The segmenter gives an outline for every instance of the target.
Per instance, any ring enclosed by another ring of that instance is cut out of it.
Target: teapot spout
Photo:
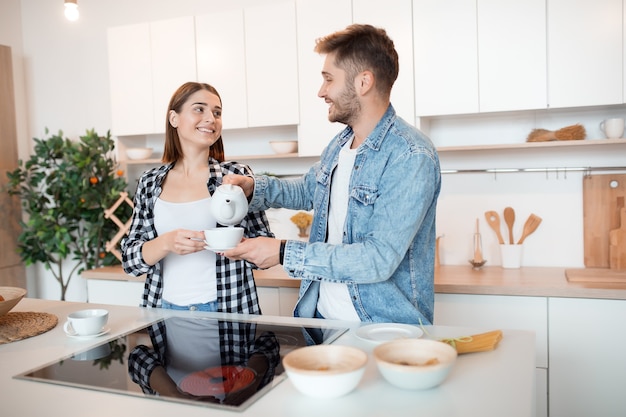
[[[225,220],[231,220],[235,215],[235,209],[234,204],[230,199],[226,199],[228,200],[225,200],[225,204],[222,205],[220,212],[220,217]]]

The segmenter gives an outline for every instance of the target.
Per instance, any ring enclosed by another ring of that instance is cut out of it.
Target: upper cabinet
[[[199,16],[195,16],[196,34],[196,54],[198,81],[213,85],[221,95],[223,111],[223,126],[227,129],[244,128],[248,126],[248,111],[246,81],[246,66],[243,10],[236,9],[230,11]]]
[[[244,8],[247,78],[248,124],[255,127],[298,124],[299,119],[298,102],[298,70],[296,34],[296,19],[295,4],[291,2]]]
[[[546,91],[546,57],[545,0],[480,0],[470,2],[465,0],[414,0],[413,6],[416,112],[418,116],[446,115],[545,108],[547,104]]]
[[[479,112],[511,111],[546,108],[547,104],[546,43],[546,0],[477,0]]]
[[[108,29],[108,43],[110,82],[112,113],[112,134],[117,135],[131,135],[163,133],[165,128],[165,116],[170,97],[179,86],[187,81],[196,80],[195,41],[193,17],[185,17],[170,20],[112,28]]]
[[[622,0],[579,0],[574,3],[568,0],[548,0],[548,98],[550,107],[569,107],[619,104],[623,103],[623,75]]]
[[[476,1],[458,0],[413,0],[413,14],[415,90],[415,106],[417,116],[474,113],[478,113],[478,58],[476,8]]]
[[[166,111],[170,97],[181,84],[188,81],[199,81],[211,84],[221,93],[224,109],[224,128],[229,129],[298,124],[298,72],[295,7],[293,2],[280,3],[197,16],[112,28],[108,32],[113,134],[117,136],[164,133]]]
[[[344,126],[338,123],[330,123],[328,119],[328,104],[317,95],[322,83],[321,73],[323,62],[323,57],[314,51],[316,39],[323,36],[344,28],[352,22],[351,0],[297,0],[296,5],[298,56],[300,122],[298,126],[298,151],[300,156],[318,156],[329,142]],[[332,9],[332,13],[327,12]]]

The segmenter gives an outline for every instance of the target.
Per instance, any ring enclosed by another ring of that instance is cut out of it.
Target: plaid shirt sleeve
[[[161,321],[147,328],[154,348],[150,348],[144,345],[139,345],[132,350],[128,359],[128,371],[132,381],[138,384],[144,393],[153,395],[158,394],[150,386],[150,377],[154,369],[158,366],[165,366],[164,362],[166,342],[165,324]]]

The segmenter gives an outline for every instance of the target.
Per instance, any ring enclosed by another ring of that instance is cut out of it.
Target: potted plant
[[[104,216],[104,212],[119,198],[119,193],[126,190],[127,182],[113,157],[114,143],[109,132],[104,136],[100,136],[93,130],[88,130],[77,142],[64,137],[62,131],[43,140],[34,138],[35,144],[34,152],[27,162],[19,161],[16,170],[7,173],[9,180],[7,187],[8,194],[20,196],[24,218],[20,223],[22,231],[18,238],[18,252],[26,266],[40,262],[50,271],[61,287],[61,300],[65,300],[66,291],[73,275],[84,270],[119,262],[115,256],[105,250],[105,245],[119,230],[116,225]],[[122,204],[115,213],[120,218],[130,218],[132,208]],[[66,261],[74,262],[67,274],[63,267]]]

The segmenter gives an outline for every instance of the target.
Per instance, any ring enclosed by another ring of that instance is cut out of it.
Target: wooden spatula
[[[500,231],[500,218],[497,212],[493,211],[486,211],[485,213],[485,217],[487,222],[492,229],[496,232],[497,237],[500,244],[505,244],[504,240]]]
[[[511,207],[506,207],[504,210],[504,219],[508,229],[508,233],[509,241],[510,244],[514,244],[513,230],[513,226],[515,221],[515,212],[513,208]]]
[[[541,217],[540,217],[535,214],[531,213],[525,223],[523,229],[522,237],[520,239],[517,244],[522,244],[527,237],[534,232],[542,221]]]

